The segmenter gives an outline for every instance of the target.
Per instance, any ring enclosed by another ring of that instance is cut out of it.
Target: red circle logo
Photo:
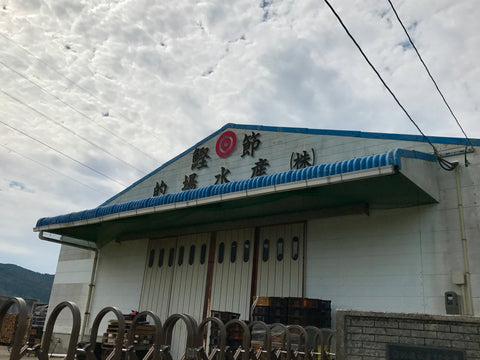
[[[228,156],[234,151],[236,144],[237,140],[236,135],[233,131],[226,131],[221,135],[217,141],[216,146],[216,152],[218,156],[223,158]]]

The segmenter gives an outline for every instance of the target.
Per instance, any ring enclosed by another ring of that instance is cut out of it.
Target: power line
[[[387,0],[391,7],[397,19],[404,31],[409,41],[416,53],[419,59],[423,65],[426,71],[434,85],[437,91],[440,95],[443,101],[447,107],[450,113],[455,120],[465,137],[468,143],[473,147],[473,145],[465,132],[456,116],[447,101],[445,97],[439,88],[437,84],[427,66],[414,43],[407,30],[400,18],[394,6],[390,0]]]
[[[417,129],[423,137],[434,150],[434,154],[442,168],[449,171],[453,170],[458,164],[449,162],[441,158],[436,148],[433,144],[423,132],[413,119],[408,112],[400,102],[396,96],[381,76],[375,67],[368,58],[358,43],[348,29],[340,17],[335,10],[327,0],[324,1],[333,13],[347,34],[356,46],[362,55],[365,60],[369,65],[375,73],[384,86],[394,99],[399,107],[400,107],[408,118]]]
[[[87,89],[83,87],[73,80],[66,76],[61,73],[50,64],[44,61],[14,40],[1,33],[0,32],[0,36],[14,44],[21,49],[26,52],[33,57],[43,64],[51,69],[60,76],[80,89],[89,95],[99,103],[101,104],[103,102],[99,99]],[[113,133],[108,129],[96,124],[98,126],[109,132],[113,135],[126,142],[137,150],[141,152],[150,158],[155,161],[160,162],[160,161],[154,158],[137,147],[130,143],[126,140],[118,136]],[[152,130],[149,134],[159,140],[163,140],[155,135],[155,134]],[[127,121],[131,121],[130,120],[120,115],[119,117]]]
[[[128,186],[115,179],[99,171],[80,161],[66,154],[59,150],[58,150],[42,141],[32,136],[25,132],[10,125],[1,120],[0,119],[0,123],[1,123],[5,126],[31,139],[52,150],[71,160],[84,167],[116,183],[124,187]]]
[[[9,151],[21,157],[37,164],[55,173],[59,174],[92,190],[103,195],[108,195],[78,180],[49,166],[36,160],[18,152],[9,147],[5,145],[0,143],[0,145]]]
[[[66,102],[57,96],[51,93],[35,82],[23,74],[17,71],[6,64],[0,60],[0,63],[11,71],[22,77],[38,88],[45,93],[53,97],[79,114],[88,120],[92,122],[97,126],[105,130],[114,136],[118,138],[129,145],[145,155],[151,158],[152,160],[157,161],[157,160],[141,150],[127,140],[120,137],[112,132],[107,128],[102,126],[95,122],[87,115]],[[143,174],[145,174],[145,171],[143,171],[130,164],[126,163],[123,159],[117,158],[119,160],[134,168]],[[107,152],[106,150],[102,149],[102,150]],[[110,155],[115,156],[109,153]]]
[[[0,32],[0,36],[9,41],[13,43],[21,49],[26,52],[30,55],[35,58],[40,62],[53,70],[59,75],[68,81],[72,83],[82,90],[87,93],[92,97],[95,98],[95,96],[88,90],[69,78],[62,74],[51,66],[51,65],[41,59],[27,49],[20,45],[19,43],[12,39],[1,33]]]
[[[78,137],[91,145],[97,148],[130,167],[145,175],[145,172],[130,164],[124,160],[113,154],[107,150],[96,144],[62,124],[54,120],[33,107],[27,104],[21,100],[8,93],[1,89],[0,91],[13,100],[18,102],[41,116],[52,122]]]

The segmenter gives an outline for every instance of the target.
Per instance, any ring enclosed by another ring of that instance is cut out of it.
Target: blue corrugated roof
[[[102,206],[92,209],[58,216],[39,219],[36,226],[40,227],[50,225],[68,223],[96,218],[117,213],[164,205],[235,192],[298,181],[324,177],[386,166],[395,166],[401,169],[401,157],[420,159],[433,162],[437,160],[433,155],[417,151],[397,149],[387,153],[353,159],[327,164],[321,164],[298,170],[291,170],[279,173],[240,180],[218,185],[211,185],[196,189],[142,199],[124,203],[106,206]]]

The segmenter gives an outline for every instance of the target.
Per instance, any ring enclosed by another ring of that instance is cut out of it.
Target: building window
[[[152,267],[154,262],[155,251],[153,248],[150,252],[149,256],[148,267],[150,268]]]
[[[263,243],[263,245],[262,258],[264,262],[268,261],[269,255],[269,240],[267,239],[265,239]]]
[[[218,263],[223,263],[224,257],[225,244],[223,242],[219,244],[218,257]]]
[[[162,248],[159,253],[158,266],[158,267],[162,267],[163,265],[164,259],[165,249]]]
[[[277,241],[277,260],[279,261],[283,260],[284,252],[284,242],[283,238],[279,238]]]
[[[174,260],[175,250],[174,248],[170,248],[169,253],[168,265],[169,267],[173,266]]]
[[[297,260],[299,256],[299,239],[296,235],[292,240],[292,258],[293,260]]]
[[[182,246],[179,249],[178,260],[178,264],[180,267],[183,263],[184,251],[184,246]]]
[[[250,241],[248,240],[246,240],[244,244],[243,260],[244,262],[248,262],[249,261],[250,249]]]
[[[189,265],[192,265],[194,263],[195,249],[195,245],[191,245],[189,255]]]
[[[200,264],[204,264],[206,260],[206,244],[203,244],[201,248],[200,260]]]
[[[235,240],[233,243],[232,241],[231,248],[230,260],[233,264],[236,260],[237,252],[237,243]]]

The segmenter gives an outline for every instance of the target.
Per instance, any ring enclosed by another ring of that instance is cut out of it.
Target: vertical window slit
[[[206,260],[206,244],[202,244],[201,249],[200,260],[200,264],[204,264]]]
[[[283,238],[279,238],[277,241],[277,260],[279,261],[283,260],[284,252],[284,242]]]
[[[263,243],[262,256],[262,258],[264,262],[268,261],[269,255],[269,240],[267,239],[265,239]]]
[[[218,257],[218,263],[223,263],[224,257],[225,244],[223,242],[219,244]]]
[[[231,247],[230,260],[233,264],[236,260],[237,252],[237,242],[235,241],[233,243],[232,241]]]
[[[152,249],[149,254],[148,268],[149,267],[150,268],[152,267],[154,262],[155,251],[156,250]]]
[[[191,245],[189,255],[189,265],[192,265],[194,263],[195,251],[195,245]]]
[[[250,241],[248,240],[246,240],[244,244],[243,260],[244,262],[248,262],[249,261],[250,251]]]
[[[178,260],[178,264],[180,267],[183,263],[184,251],[184,246],[182,246],[179,249]]]
[[[296,235],[292,240],[292,253],[291,255],[293,260],[297,260],[299,256],[299,239]]]
[[[165,251],[166,250],[162,248],[159,253],[158,266],[158,267],[162,267],[163,265]]]
[[[175,249],[174,248],[170,248],[169,253],[168,265],[169,267],[173,266],[175,253]]]

